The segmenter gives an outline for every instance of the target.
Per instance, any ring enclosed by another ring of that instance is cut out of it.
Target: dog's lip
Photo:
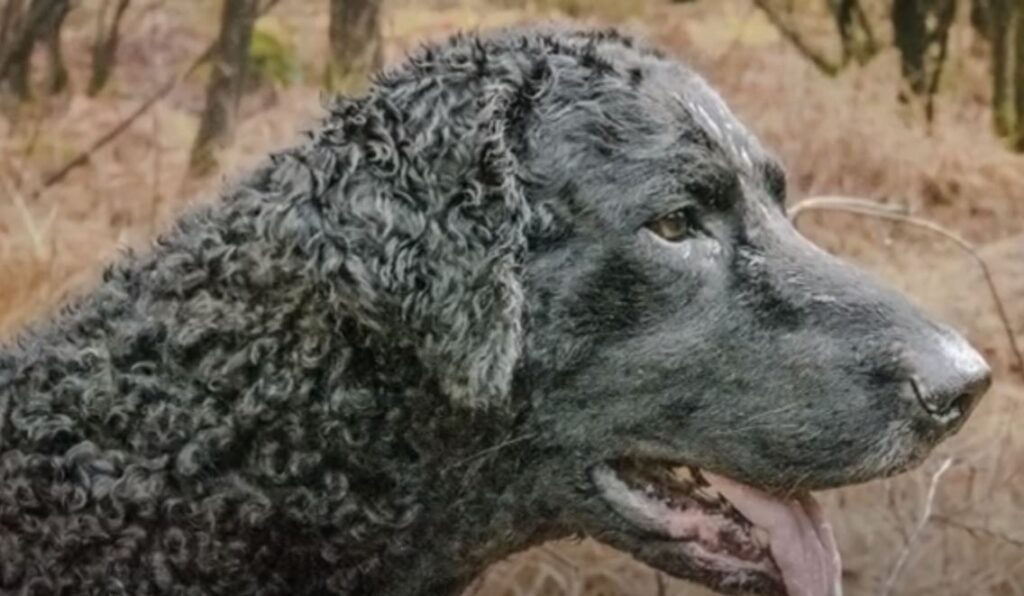
[[[771,556],[767,542],[763,536],[754,533],[753,525],[722,497],[711,491],[698,468],[687,466],[676,466],[663,461],[614,460],[594,465],[590,471],[591,480],[601,497],[617,517],[626,523],[630,533],[647,549],[657,549],[656,561],[647,561],[673,575],[681,574],[674,566],[677,562],[687,568],[681,573],[687,576],[694,566],[702,582],[716,589],[759,587],[765,593],[786,594],[782,576]],[[691,478],[677,477],[673,471],[690,470]]]
[[[680,468],[666,462],[635,460],[614,460],[592,467],[591,480],[605,502],[617,516],[626,522],[637,539],[638,557],[672,574],[699,580],[713,588],[728,592],[756,589],[759,593],[821,596],[841,594],[839,556],[831,530],[811,495],[776,496],[721,476],[703,472],[692,466]],[[680,478],[679,470],[689,470]]]

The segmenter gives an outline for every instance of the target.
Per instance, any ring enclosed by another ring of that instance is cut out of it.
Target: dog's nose
[[[964,420],[991,385],[991,371],[983,357],[961,338],[942,337],[937,343],[931,357],[922,358],[923,362],[919,362],[911,381],[915,397],[927,414],[942,426],[954,427]]]

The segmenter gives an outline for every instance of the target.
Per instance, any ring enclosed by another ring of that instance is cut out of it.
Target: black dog
[[[424,50],[380,78],[366,97],[338,101],[307,144],[274,155],[212,205],[188,215],[150,251],[115,262],[96,289],[0,352],[0,594],[454,594],[490,563],[527,546],[570,534],[589,534],[675,575],[725,591],[818,596],[837,592],[838,558],[828,527],[807,492],[905,471],[960,426],[988,384],[988,366],[960,337],[797,235],[784,216],[785,178],[782,170],[701,79],[681,65],[612,32],[515,31],[489,38],[463,37]]]

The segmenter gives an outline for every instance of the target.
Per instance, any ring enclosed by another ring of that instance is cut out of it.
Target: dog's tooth
[[[728,500],[714,487],[709,485],[699,487],[696,492],[706,501],[711,503],[728,504]]]
[[[686,482],[695,482],[695,478],[692,473],[692,467],[684,466],[672,468],[672,475],[674,479]]]
[[[754,526],[751,531],[751,534],[756,544],[763,548],[768,548],[770,545],[770,536],[767,530],[758,526]]]

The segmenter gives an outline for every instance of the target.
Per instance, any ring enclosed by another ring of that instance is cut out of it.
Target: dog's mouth
[[[776,496],[756,488],[688,466],[676,467],[666,463],[630,460],[619,460],[592,467],[591,478],[603,499],[618,516],[624,519],[638,540],[633,555],[673,575],[696,580],[721,591],[737,593],[746,591],[794,596],[840,596],[841,563],[831,527],[823,517],[820,507],[809,493]]]

